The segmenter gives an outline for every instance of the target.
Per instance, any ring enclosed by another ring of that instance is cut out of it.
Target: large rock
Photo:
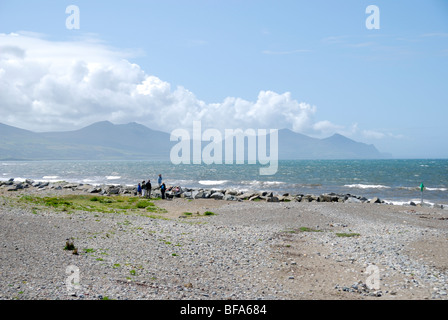
[[[240,200],[234,195],[226,194],[223,199],[223,200],[230,201],[242,201]]]
[[[344,202],[349,203],[361,203],[363,202],[359,199],[355,197],[348,197],[346,201]]]
[[[226,190],[225,192],[225,196],[226,195],[236,196],[238,193],[238,191],[234,190]]]
[[[210,198],[217,200],[222,200],[224,198],[224,194],[221,192],[214,192],[214,193],[210,195]]]
[[[118,186],[107,186],[105,190],[107,194],[112,195],[116,195],[120,194],[120,187]]]
[[[194,192],[193,195],[194,199],[198,199],[205,198],[205,192],[203,191],[196,191],[198,192]]]
[[[269,196],[271,197],[267,197],[266,200],[268,202],[279,202],[279,198],[275,196]]]
[[[370,200],[370,203],[381,203],[381,201],[378,197],[374,197],[374,198]]]

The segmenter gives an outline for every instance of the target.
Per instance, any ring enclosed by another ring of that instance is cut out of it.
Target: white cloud
[[[182,87],[172,88],[170,84],[153,75],[149,75],[137,65],[129,62],[130,52],[108,47],[100,41],[73,41],[59,42],[47,40],[44,36],[21,34],[0,35],[0,122],[36,131],[72,130],[85,126],[97,121],[109,120],[115,123],[125,123],[135,121],[154,129],[169,132],[177,128],[183,128],[191,130],[193,121],[201,120],[203,128],[211,127],[221,130],[228,128],[255,128],[273,129],[289,128],[297,132],[312,134],[324,134],[344,128],[327,121],[314,122],[317,107],[293,99],[289,92],[280,94],[269,90],[260,91],[255,101],[249,101],[236,97],[228,97],[217,103],[207,103],[198,99],[192,92]]]

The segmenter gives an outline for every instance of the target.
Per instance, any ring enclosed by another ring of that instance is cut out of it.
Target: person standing
[[[165,199],[165,195],[166,187],[165,183],[162,183],[160,187],[162,198],[163,199]]]
[[[137,190],[137,194],[140,198],[142,192],[142,188],[140,183],[138,183]]]
[[[151,189],[152,187],[149,179],[146,183],[146,188],[147,198],[150,198],[151,196]]]
[[[159,173],[158,182],[159,187],[161,187],[162,183],[162,175],[160,174]]]
[[[146,184],[145,180],[143,180],[141,185],[142,191],[142,197],[145,197],[146,193]]]

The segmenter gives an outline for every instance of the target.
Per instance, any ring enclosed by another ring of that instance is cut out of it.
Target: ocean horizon
[[[260,164],[215,164],[209,165],[203,164],[175,165],[168,161],[120,160],[59,160],[37,161],[1,161],[0,166],[0,180],[8,180],[12,178],[19,180],[31,179],[35,181],[47,181],[52,182],[63,181],[95,185],[136,185],[141,181],[150,179],[153,184],[157,184],[158,174],[162,174],[165,184],[190,188],[250,190],[259,191],[271,191],[278,194],[313,194],[317,195],[325,193],[349,194],[369,198],[377,197],[389,203],[404,204],[411,201],[420,202],[422,194],[420,190],[421,182],[425,187],[423,194],[424,203],[448,205],[448,159],[389,159],[385,160],[279,160],[278,171],[275,175],[265,176],[259,174]]]

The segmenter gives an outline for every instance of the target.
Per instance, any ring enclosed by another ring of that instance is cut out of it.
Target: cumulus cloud
[[[279,94],[270,90],[260,91],[254,102],[236,97],[227,97],[222,102],[208,103],[198,99],[192,92],[181,86],[174,88],[167,82],[153,75],[147,74],[140,66],[130,62],[129,52],[109,47],[98,41],[74,41],[58,42],[27,34],[0,34],[0,122],[36,131],[73,130],[98,121],[108,120],[115,123],[125,123],[135,121],[154,129],[169,132],[178,128],[191,129],[193,121],[202,121],[203,128],[255,128],[273,129],[289,128],[295,131],[305,133],[325,133],[342,128],[327,121],[315,122],[316,107],[293,99],[289,92]]]

